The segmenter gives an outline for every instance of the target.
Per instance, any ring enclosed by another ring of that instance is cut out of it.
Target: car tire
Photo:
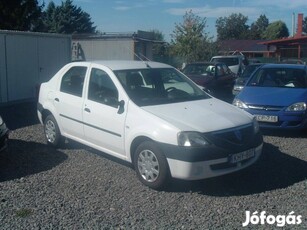
[[[143,141],[137,148],[135,152],[133,161],[135,170],[138,178],[145,185],[153,189],[159,190],[165,187],[166,183],[169,179],[170,176],[168,164],[165,156],[162,152],[153,141]]]
[[[48,115],[44,121],[44,131],[46,140],[48,145],[50,145],[54,147],[60,147],[62,143],[63,138],[62,137],[57,123],[53,115]]]

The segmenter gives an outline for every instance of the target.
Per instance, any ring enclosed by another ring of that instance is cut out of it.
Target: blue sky
[[[215,22],[218,17],[226,17],[233,13],[241,13],[249,18],[248,23],[249,25],[256,20],[261,14],[265,14],[271,23],[280,19],[287,24],[290,35],[292,32],[292,14],[303,13],[307,17],[307,0],[74,0],[74,5],[80,6],[85,12],[89,13],[97,29],[103,32],[135,32],[139,30],[149,31],[154,29],[162,32],[167,40],[170,41],[170,36],[175,28],[175,24],[183,22],[183,15],[190,10],[195,14],[201,17],[206,17],[207,21],[207,30],[211,36],[216,36]],[[52,0],[56,5],[60,5],[62,0]],[[51,0],[44,0],[47,6]],[[294,23],[297,24],[297,16]]]

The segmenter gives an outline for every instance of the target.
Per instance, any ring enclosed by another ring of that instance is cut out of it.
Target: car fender
[[[177,135],[180,130],[176,127],[164,120],[144,110],[136,105],[130,101],[128,109],[129,112],[126,118],[125,131],[125,148],[126,152],[127,160],[131,162],[131,156],[134,154],[130,151],[132,146],[132,145],[136,139],[141,138],[145,139],[149,139],[156,142],[162,142],[172,144],[177,144]]]

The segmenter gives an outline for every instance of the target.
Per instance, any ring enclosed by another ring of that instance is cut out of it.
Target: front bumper
[[[307,112],[287,112],[282,110],[280,111],[269,111],[250,109],[244,109],[248,112],[255,116],[260,115],[273,116],[277,116],[279,121],[275,122],[264,122],[258,121],[260,126],[260,127],[264,128],[277,129],[284,129],[301,130],[307,128]]]
[[[193,180],[202,179],[219,176],[237,171],[255,163],[261,154],[263,145],[263,139],[261,133],[247,135],[251,132],[251,127],[247,127],[245,130],[241,129],[243,136],[240,141],[236,140],[233,135],[234,131],[230,131],[226,133],[212,133],[206,134],[206,138],[211,142],[208,146],[200,147],[184,147],[160,143],[160,147],[167,159],[170,171],[172,177],[187,180]],[[234,155],[249,153],[247,152],[253,152],[253,156],[247,158],[243,158],[237,161],[231,161]]]
[[[167,159],[172,177],[187,180],[196,180],[208,178],[215,177],[227,174],[238,171],[251,165],[255,163],[261,155],[263,144],[254,149],[255,153],[254,157],[235,163],[229,163],[229,157],[224,157],[210,160],[193,162],[182,161],[180,160],[168,158]]]

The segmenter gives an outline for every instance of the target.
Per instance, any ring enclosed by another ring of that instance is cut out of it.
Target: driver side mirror
[[[121,114],[124,112],[124,108],[125,102],[124,100],[118,101],[117,99],[118,111],[118,112],[116,113]]]

